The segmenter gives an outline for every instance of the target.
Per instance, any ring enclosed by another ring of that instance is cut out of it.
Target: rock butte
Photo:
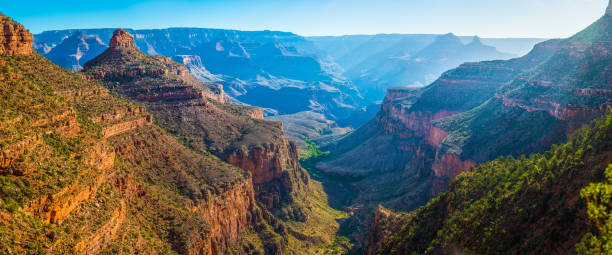
[[[234,126],[223,127],[206,125],[211,121],[208,113],[235,125],[266,125],[270,130],[265,131],[270,138],[259,137],[259,141],[251,141],[243,146],[230,146],[221,152],[212,152],[222,159],[234,165],[251,172],[256,193],[255,197],[269,209],[280,208],[296,191],[294,186],[295,182],[303,182],[294,176],[306,176],[299,166],[295,144],[286,140],[283,136],[281,123],[262,120],[263,111],[260,107],[232,106],[245,112],[247,116],[261,121],[250,124],[225,112],[206,99],[211,99],[225,105],[230,101],[224,96],[222,87],[210,84],[204,84],[190,75],[184,65],[177,63],[166,57],[146,55],[137,48],[130,33],[122,29],[116,29],[110,42],[110,48],[99,56],[84,65],[84,71],[101,80],[117,81],[121,86],[120,92],[134,100],[143,103],[159,119],[164,117],[164,122],[175,123],[177,126],[165,127],[178,133],[188,125],[196,124],[195,129],[205,130],[197,136],[205,136],[207,132],[225,132],[224,136],[235,136]],[[136,67],[127,72],[117,67],[129,59]],[[163,80],[175,75],[179,77],[177,82],[168,82]],[[145,84],[134,82],[143,79],[149,79]],[[210,89],[201,89],[211,85]],[[146,65],[155,66],[147,69]],[[250,132],[243,128],[243,132]],[[204,151],[204,147],[197,147]]]
[[[135,44],[133,36],[130,33],[123,29],[117,29],[113,34],[112,38],[111,38],[109,46],[110,48],[129,47],[136,47]]]

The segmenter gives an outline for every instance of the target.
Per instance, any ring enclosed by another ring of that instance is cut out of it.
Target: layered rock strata
[[[159,125],[171,133],[184,138],[183,142],[190,147],[202,153],[211,153],[232,164],[248,171],[252,174],[256,198],[270,209],[279,208],[284,204],[290,204],[295,194],[308,180],[307,174],[301,169],[297,160],[297,151],[294,144],[285,140],[281,124],[263,120],[263,110],[260,108],[228,104],[227,98],[219,85],[205,84],[192,77],[184,66],[164,57],[146,55],[135,47],[131,35],[123,30],[117,30],[111,40],[109,49],[85,65],[83,70],[90,76],[102,81],[108,88],[144,105]],[[116,129],[126,129],[140,124],[143,120],[136,120],[133,124],[126,126],[117,126]]]
[[[33,50],[32,45],[33,36],[30,32],[26,30],[24,26],[15,22],[10,18],[0,13],[0,24],[1,28],[0,33],[0,54],[19,55],[23,56],[31,54]]]
[[[0,72],[0,100],[6,107],[1,109],[0,134],[0,177],[3,187],[0,192],[0,217],[4,223],[0,227],[1,253],[92,254],[104,253],[185,254],[225,254],[241,233],[261,216],[255,203],[252,179],[250,174],[215,157],[194,152],[154,124],[154,117],[143,107],[111,96],[108,90],[78,74],[64,70],[35,53],[27,55],[24,49],[31,48],[31,37],[12,37],[21,39],[11,41],[0,55],[0,67],[11,72]],[[118,38],[112,44],[118,47],[132,47],[129,40]],[[21,25],[10,23],[12,31],[25,31]],[[4,26],[10,19],[0,16]],[[176,70],[171,71],[172,75],[185,75]]]
[[[357,175],[369,177],[355,184],[363,191],[356,198],[355,203],[366,201],[372,212],[375,207],[368,201],[375,201],[396,210],[413,210],[446,189],[450,180],[480,163],[502,156],[518,156],[544,151],[552,145],[564,142],[578,128],[601,115],[612,102],[610,62],[610,34],[612,15],[607,12],[605,16],[587,29],[568,39],[562,40],[550,40],[539,44],[526,56],[505,61],[490,61],[464,64],[443,74],[437,81],[420,90],[390,88],[378,116],[359,130],[331,147],[333,156],[317,165],[321,170],[352,176]],[[367,155],[378,155],[382,160],[362,160]],[[385,189],[391,185],[400,186],[393,190]]]

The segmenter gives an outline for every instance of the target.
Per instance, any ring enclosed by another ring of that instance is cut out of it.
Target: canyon
[[[480,43],[481,39],[471,37],[448,35],[384,35],[364,38],[346,53],[346,58],[357,57],[361,63],[352,64],[338,56],[338,45],[352,38],[336,37],[326,38],[304,37],[290,33],[271,31],[243,31],[195,28],[170,28],[166,29],[138,30],[127,29],[135,38],[135,46],[147,54],[165,56],[186,65],[192,75],[206,83],[222,85],[235,103],[243,103],[263,108],[264,116],[285,123],[284,128],[289,138],[297,142],[299,147],[305,147],[305,140],[322,141],[344,135],[348,128],[357,128],[373,117],[387,87],[415,84],[426,85],[444,71],[463,62],[509,57],[523,51],[508,47],[512,54],[498,52],[493,47]],[[84,64],[109,47],[107,43],[112,36],[114,29],[70,29],[43,32],[35,35],[34,48],[55,63],[69,69],[80,70]],[[483,38],[482,42],[494,45],[519,45],[523,48],[532,46],[541,39],[491,39]],[[331,123],[330,128],[320,127],[327,122]],[[402,70],[387,70],[392,66]],[[313,127],[319,131],[309,132]],[[367,107],[372,110],[363,111]]]
[[[518,158],[502,157],[483,163],[452,181],[449,189],[427,205],[408,213],[396,212],[380,207],[377,211],[368,240],[367,254],[404,254],[408,252],[416,252],[420,254],[446,254],[460,252],[483,253],[505,253],[509,251],[528,254],[546,253],[550,252],[557,253],[602,254],[609,253],[603,246],[608,242],[589,243],[607,235],[597,224],[592,205],[600,201],[589,196],[601,194],[593,189],[608,187],[610,180],[603,174],[610,175],[612,158],[610,143],[612,108],[608,108],[603,117],[599,118],[575,132],[567,143],[552,146],[548,151]],[[562,156],[567,152],[572,157]]]
[[[203,83],[188,74],[187,68],[163,57],[150,57],[135,49],[133,38],[124,30],[117,30],[107,50],[82,73],[71,72],[53,64],[31,49],[31,34],[20,25],[5,16],[0,16],[6,31],[15,33],[2,35],[12,40],[0,57],[3,105],[2,126],[2,187],[0,240],[3,252],[60,254],[71,253],[223,254],[230,253],[303,253],[299,250],[322,249],[328,245],[334,232],[335,218],[343,215],[320,202],[324,195],[316,190],[321,188],[298,166],[296,146],[284,139],[281,124],[262,120],[262,109],[230,104],[220,86]],[[208,126],[206,140],[217,139],[214,150],[173,136],[170,124],[170,120],[200,120],[196,125]],[[125,82],[126,86],[137,84],[130,93],[119,94],[117,88],[101,86],[112,79]],[[303,225],[318,227],[320,221],[327,230],[303,234]],[[152,94],[144,94],[140,82],[146,81]],[[104,64],[116,65],[125,64],[124,68],[104,69]],[[224,122],[232,126],[226,130],[214,125]],[[21,41],[30,48],[29,52],[22,50]],[[155,107],[163,103],[167,113]],[[233,137],[233,141],[222,141],[221,137]],[[162,113],[173,119],[158,119]]]
[[[257,199],[269,209],[280,208],[282,204],[290,204],[296,192],[308,183],[308,176],[298,164],[296,146],[284,138],[281,124],[249,117],[262,111],[255,107],[235,105],[225,105],[229,102],[224,93],[222,87],[203,83],[191,76],[186,68],[167,58],[147,55],[136,48],[133,37],[125,30],[119,28],[111,39],[109,48],[99,56],[86,63],[83,70],[87,74],[103,82],[110,89],[121,95],[141,103],[152,114],[158,125],[171,133],[183,138],[184,143],[191,148],[203,154],[211,153],[224,160],[251,173],[255,187]]]
[[[19,55],[27,55],[31,54],[32,50],[32,45],[33,35],[26,30],[23,25],[15,23],[7,17],[3,16],[0,22],[2,25],[2,32],[0,35],[0,53],[6,54]]]
[[[379,203],[392,210],[409,211],[417,209],[447,190],[453,179],[485,162],[501,157],[517,157],[544,152],[553,145],[566,142],[574,131],[605,113],[611,102],[608,92],[610,87],[609,57],[610,47],[609,32],[611,22],[612,16],[607,12],[600,20],[571,38],[542,42],[524,57],[503,61],[489,61],[464,64],[443,74],[437,81],[422,89],[390,88],[376,118],[344,139],[328,146],[332,154],[315,165],[325,173],[349,177],[360,176],[360,180],[347,183],[359,191],[347,206],[372,217],[366,220],[361,215],[352,221],[364,228],[368,229],[370,220],[376,220],[372,213]],[[376,225],[368,240],[372,246],[364,248],[371,254],[379,252],[401,254],[400,250],[377,250],[376,245],[383,240]],[[376,218],[389,218],[383,208]],[[368,236],[361,235],[353,237],[365,243]],[[421,248],[405,246],[402,251]],[[392,219],[378,221],[394,224]],[[363,160],[374,156],[376,160]]]
[[[612,0],[602,18],[575,35],[565,39],[497,39],[446,35],[362,35],[331,37],[303,37],[292,33],[269,31],[244,31],[196,28],[55,30],[33,35],[22,25],[0,13],[0,162],[0,253],[15,254],[496,254],[518,253],[533,254],[607,254],[609,250],[612,172]],[[527,53],[516,59],[504,50]]]
[[[314,111],[324,114],[330,119],[341,118],[353,110],[359,102],[359,94],[350,82],[337,73],[335,65],[317,54],[313,45],[302,37],[291,33],[271,31],[243,31],[199,28],[171,28],[169,29],[137,30],[127,29],[135,38],[135,46],[147,54],[165,56],[186,65],[194,76],[206,83],[223,85],[232,100],[265,108],[265,115],[291,114],[303,111]],[[81,69],[85,63],[101,53],[100,48],[105,49],[112,46],[106,43],[111,39],[114,29],[82,29],[71,30],[48,31],[35,35],[34,48],[54,62],[68,68]],[[290,103],[286,98],[293,98]]]

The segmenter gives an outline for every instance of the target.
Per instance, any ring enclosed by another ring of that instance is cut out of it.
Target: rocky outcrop
[[[129,48],[136,47],[135,44],[133,36],[130,33],[123,29],[117,29],[113,34],[112,38],[111,38],[109,46],[111,49],[120,48]]]
[[[147,101],[151,102],[164,101],[185,101],[207,98],[222,103],[229,103],[230,99],[224,93],[222,86],[215,84],[205,84],[189,74],[189,70],[184,65],[174,62],[171,58],[160,56],[148,56],[136,48],[133,37],[126,31],[122,29],[117,29],[111,38],[110,47],[100,55],[85,64],[83,68],[92,79],[110,81],[120,81],[124,83],[133,83],[145,78],[158,79],[158,82],[144,82],[133,87],[123,88],[124,92],[138,101]],[[122,68],[112,68],[118,66]]]
[[[386,132],[398,134],[402,138],[421,137],[431,137],[432,143],[445,138],[442,132],[435,130],[436,134],[431,134],[433,126],[431,123],[434,120],[440,119],[454,114],[455,112],[447,110],[443,110],[436,112],[420,112],[411,111],[409,106],[407,107],[400,102],[393,100],[392,97],[386,97],[381,108],[381,113],[377,116],[377,120]]]
[[[153,102],[163,100],[182,100],[201,99],[206,97],[202,91],[181,91],[183,92],[166,92],[153,95],[140,95],[136,97],[137,100],[142,101],[148,101]],[[184,86],[185,90],[189,90],[191,87],[185,87]],[[174,86],[173,89],[177,89]]]
[[[39,150],[41,145],[44,144],[44,137],[52,135],[60,135],[70,137],[78,137],[81,129],[77,122],[76,112],[73,109],[69,108],[52,113],[39,114],[30,124],[31,128],[39,129],[30,133],[26,133],[22,136],[5,138],[4,144],[0,149],[0,174],[9,174],[19,176],[23,176],[31,174],[36,169],[32,166],[26,165],[23,158],[29,153]],[[25,118],[19,117],[2,124],[9,126],[15,125]]]
[[[35,169],[30,169],[26,167],[17,166],[15,163],[16,159],[17,159],[27,152],[28,149],[35,148],[37,145],[42,143],[42,135],[37,134],[35,135],[26,137],[20,141],[16,142],[4,147],[0,153],[0,174],[23,175],[27,175],[31,173]]]
[[[54,224],[60,222],[64,219],[84,201],[93,197],[100,186],[113,175],[111,170],[114,165],[115,153],[107,151],[108,146],[101,144],[97,146],[85,156],[87,162],[98,165],[93,166],[89,169],[79,174],[84,177],[90,179],[86,182],[80,183],[78,182],[68,185],[57,193],[45,196],[35,201],[30,202],[23,210],[28,213],[37,216],[44,222],[50,224]]]
[[[113,210],[111,218],[93,234],[81,240],[75,245],[74,249],[76,253],[81,254],[96,254],[107,245],[118,235],[119,229],[125,221],[127,211],[126,202],[122,200],[119,207],[118,207]]]
[[[248,176],[238,175],[223,168],[230,166],[216,159],[217,163],[209,158],[205,165],[200,161],[199,154],[185,148],[173,138],[150,124],[110,138],[114,145],[116,153],[130,165],[136,173],[161,182],[176,188],[179,193],[188,195],[191,199],[182,202],[187,209],[202,219],[207,223],[206,232],[189,231],[183,234],[184,241],[176,247],[182,254],[225,254],[225,249],[234,243],[236,239],[245,229],[253,224],[257,215],[252,179]],[[134,178],[124,178],[118,184],[121,190],[128,190],[133,189]],[[229,180],[210,180],[218,174],[225,174],[230,175]],[[209,181],[214,187],[200,186],[202,181]],[[191,174],[184,171],[191,168],[196,168],[197,173]],[[183,157],[182,161],[174,161],[174,157]],[[136,193],[141,191],[133,191],[125,193]]]
[[[253,224],[256,217],[255,202],[253,184],[250,178],[246,180],[226,191],[203,202],[199,205],[193,206],[191,209],[204,218],[210,225],[210,230],[209,235],[212,251],[204,251],[205,254],[223,254],[225,248],[230,246],[243,231],[245,229]],[[197,249],[189,254],[201,254]]]
[[[100,80],[103,79],[131,79],[142,76],[159,76],[163,75],[167,73],[167,71],[162,69],[148,69],[143,67],[137,66],[138,67],[130,70],[123,69],[119,69],[107,71],[91,71],[90,74],[92,78]],[[88,69],[87,65],[88,64],[84,65],[84,70]]]
[[[104,128],[103,131],[103,137],[108,138],[125,132],[136,129],[144,125],[151,124],[152,120],[151,116],[146,116],[141,118],[134,120],[123,122],[110,126]]]
[[[406,87],[390,87],[392,88],[387,89],[386,95],[384,99],[387,103],[389,103],[396,100],[404,98],[414,97],[415,96],[420,92],[420,88]]]
[[[371,230],[368,237],[368,246],[364,253],[364,254],[369,255],[375,255],[378,250],[382,247],[382,242],[394,229],[393,223],[400,223],[396,220],[397,215],[393,212],[381,206],[380,205],[376,211],[374,219],[372,224],[370,228]]]
[[[253,107],[252,110],[249,115],[250,118],[263,120],[264,119],[263,112],[263,108],[257,107]]]
[[[0,24],[1,28],[0,33],[0,54],[19,55],[29,55],[33,52],[32,45],[33,35],[26,30],[24,26],[15,22],[10,18],[0,13]]]
[[[244,150],[235,151],[227,156],[227,161],[231,164],[249,171],[252,175],[257,200],[264,204],[268,209],[278,208],[283,204],[290,203],[294,194],[302,183],[308,185],[308,180],[302,170],[297,158],[297,148],[293,142],[286,142],[282,144],[265,144],[261,147],[254,147]]]
[[[432,169],[436,177],[445,177],[451,180],[461,173],[466,172],[477,165],[475,162],[471,160],[462,161],[457,155],[453,154],[445,154],[435,160],[433,164]]]
[[[141,106],[128,107],[117,109],[111,113],[106,113],[93,117],[92,120],[97,123],[107,123],[120,122],[125,119],[136,118],[148,115],[145,108]]]
[[[226,161],[251,173],[255,190],[255,197],[269,208],[280,208],[282,204],[289,204],[300,186],[308,182],[308,178],[299,165],[296,146],[284,138],[282,126],[278,123],[263,120],[263,112],[261,108],[227,104],[229,100],[220,86],[212,84],[204,84],[191,76],[185,66],[173,62],[170,58],[146,55],[132,45],[131,37],[122,30],[118,30],[111,41],[111,48],[85,65],[84,72],[103,81],[109,87],[135,101],[142,103],[162,127],[172,133],[184,138],[184,142],[201,153],[211,153]],[[140,119],[108,126],[104,130],[104,135],[108,137],[142,125],[144,120]]]

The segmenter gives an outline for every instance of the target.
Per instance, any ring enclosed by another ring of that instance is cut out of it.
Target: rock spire
[[[123,29],[116,29],[118,30],[114,31],[113,35],[110,41],[110,48],[128,48],[135,47],[134,37],[130,35],[130,33]]]

